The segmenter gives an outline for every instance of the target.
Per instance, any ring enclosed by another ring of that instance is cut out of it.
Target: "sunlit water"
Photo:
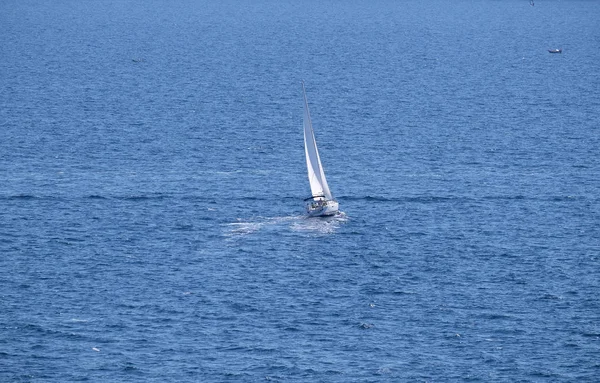
[[[0,382],[199,382],[560,381],[595,382],[600,374],[600,158],[599,2],[591,1],[447,1],[303,2],[281,1],[62,1],[49,3],[7,0],[0,7]],[[325,219],[306,219],[303,203],[309,192],[302,141],[302,78],[305,82],[316,135],[329,184],[343,214]],[[561,47],[563,54],[547,53]]]

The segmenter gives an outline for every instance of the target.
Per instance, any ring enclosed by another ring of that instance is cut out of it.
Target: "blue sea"
[[[0,3],[0,382],[599,382],[600,369],[600,2],[581,0],[471,0],[320,0],[180,0],[61,0],[55,1],[5,0]],[[303,201],[310,193],[304,156],[302,79],[305,83],[315,132],[329,185],[343,213],[331,218],[306,218]]]

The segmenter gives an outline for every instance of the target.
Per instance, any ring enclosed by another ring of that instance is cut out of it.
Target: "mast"
[[[323,169],[318,151],[311,120],[304,83],[302,80],[303,95],[304,97],[304,113],[303,117],[304,135],[305,150],[308,174],[311,190],[313,197],[324,196],[327,200],[332,200],[333,198],[328,186]]]

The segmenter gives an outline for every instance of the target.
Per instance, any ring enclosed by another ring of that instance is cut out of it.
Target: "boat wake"
[[[228,223],[223,225],[225,229],[224,235],[231,238],[255,234],[260,232],[263,233],[269,232],[274,233],[285,233],[334,234],[348,219],[345,213],[339,211],[336,215],[325,217],[311,218],[304,215],[297,215],[277,217],[258,217],[247,221],[239,217],[237,222]]]
[[[290,227],[292,231],[322,234],[334,234],[341,226],[341,225],[348,221],[347,215],[343,212],[338,211],[335,215],[326,217],[317,217],[311,218],[304,216],[299,220],[293,223]]]

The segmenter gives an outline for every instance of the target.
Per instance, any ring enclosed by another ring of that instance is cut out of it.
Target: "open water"
[[[600,372],[600,1],[468,1],[311,1],[5,0],[0,3],[0,382],[450,382],[598,382]],[[302,199],[309,195],[302,142],[302,78],[306,84],[316,134],[329,183],[345,214],[331,219],[305,219]],[[550,48],[563,48],[563,54],[549,54]]]

